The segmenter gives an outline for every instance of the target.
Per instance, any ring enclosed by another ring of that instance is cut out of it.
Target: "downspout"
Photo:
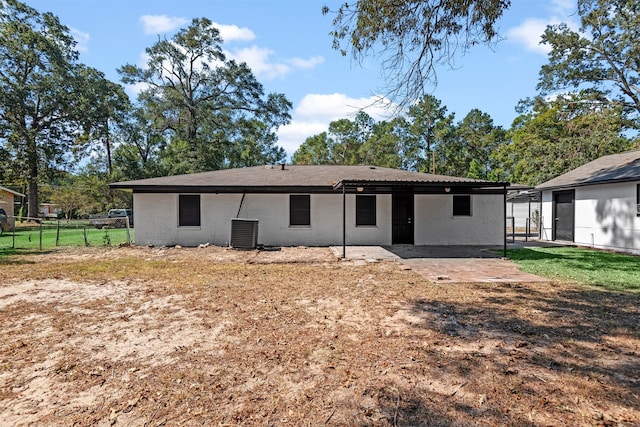
[[[241,200],[238,211],[236,217],[238,219],[241,212],[241,208],[242,209],[246,194],[247,193],[243,192]]]
[[[345,184],[344,181],[342,186],[343,194],[343,219],[342,223],[343,233],[343,238],[342,259],[346,258],[346,193]]]
[[[507,223],[507,187],[506,182],[503,187],[503,222],[504,220],[503,227],[503,257],[506,258],[507,256],[507,233],[506,229]]]

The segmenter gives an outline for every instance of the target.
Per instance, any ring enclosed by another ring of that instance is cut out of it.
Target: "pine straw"
[[[0,425],[310,425],[436,426],[471,425],[640,425],[640,331],[639,296],[556,284],[433,284],[391,262],[358,266],[336,260],[327,249],[286,248],[274,253],[230,251],[218,248],[192,249],[123,248],[114,250],[64,251],[6,259],[0,269],[0,411]]]

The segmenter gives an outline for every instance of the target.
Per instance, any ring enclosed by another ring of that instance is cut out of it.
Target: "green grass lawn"
[[[90,226],[85,222],[61,222],[59,226],[56,222],[46,222],[41,226],[36,224],[30,225],[18,225],[15,232],[5,232],[0,235],[0,249],[48,249],[60,246],[115,246],[127,242],[127,232],[126,228],[99,229]],[[133,230],[130,230],[130,239],[133,240]]]
[[[551,248],[537,248],[515,249],[508,250],[508,258],[520,266],[523,271],[556,280],[569,281],[598,286],[614,290],[623,290],[640,291],[640,257],[581,248],[567,247],[555,247]]]

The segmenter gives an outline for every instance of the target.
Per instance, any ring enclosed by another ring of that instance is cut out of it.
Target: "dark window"
[[[200,200],[200,195],[179,195],[179,226],[201,226]]]
[[[301,225],[310,225],[310,195],[290,195],[290,225],[294,226]]]
[[[636,214],[639,218],[640,216],[640,184],[637,184],[637,189],[636,187],[637,192],[636,199]]]
[[[453,195],[453,216],[471,216],[471,195]]]
[[[356,226],[376,226],[376,195],[356,195]]]

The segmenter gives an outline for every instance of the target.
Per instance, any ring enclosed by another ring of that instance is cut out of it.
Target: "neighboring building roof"
[[[374,166],[302,165],[268,165],[215,171],[122,182],[110,184],[110,188],[131,189],[135,192],[175,192],[179,191],[208,192],[282,192],[302,191],[332,192],[343,187],[351,189],[357,186],[373,192],[391,191],[391,187],[405,187],[412,190],[438,187],[440,193],[443,187],[459,189],[476,190],[495,188],[502,188],[508,184],[439,175],[414,172]]]
[[[14,195],[14,196],[23,197],[27,197],[23,194],[10,189],[3,186],[0,186],[0,191],[5,191],[10,193]]]
[[[573,170],[548,181],[537,186],[536,189],[541,190],[599,184],[640,180],[640,150],[639,150],[604,156],[590,162]]]

